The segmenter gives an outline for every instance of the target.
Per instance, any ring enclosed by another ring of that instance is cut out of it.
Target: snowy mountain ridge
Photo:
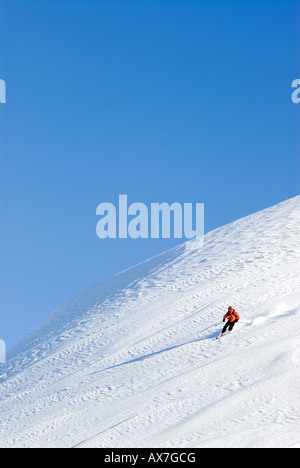
[[[164,253],[93,287],[54,312],[50,317],[9,352],[7,365],[0,365],[0,447],[300,447],[300,368],[300,339],[298,331],[300,323],[300,195],[268,209],[234,222],[207,234],[201,249],[195,240]],[[222,326],[222,318],[229,305],[234,306],[242,318],[230,336],[215,340]]]

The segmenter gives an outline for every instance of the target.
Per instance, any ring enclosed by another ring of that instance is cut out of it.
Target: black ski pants
[[[226,333],[225,332],[227,329],[228,327],[230,332],[231,332],[236,322],[231,322],[229,320],[223,328],[222,333]]]

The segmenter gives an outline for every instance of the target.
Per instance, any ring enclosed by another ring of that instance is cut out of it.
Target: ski
[[[221,333],[218,337],[214,338],[217,340],[231,333],[232,332],[224,332],[226,333]]]

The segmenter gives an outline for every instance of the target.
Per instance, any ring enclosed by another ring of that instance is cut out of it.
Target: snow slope
[[[9,353],[7,365],[0,365],[0,447],[278,447],[300,447],[300,231],[300,196],[206,234],[204,245],[192,241],[147,261],[92,288],[56,311]],[[220,321],[229,305],[235,306],[242,318],[231,335],[215,341],[222,325]]]

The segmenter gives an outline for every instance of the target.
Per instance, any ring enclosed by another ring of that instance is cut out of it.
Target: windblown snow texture
[[[7,365],[0,364],[0,447],[293,447],[300,446],[300,268],[300,196],[230,224],[207,234],[202,248],[195,240],[153,258],[94,287],[54,312],[49,318],[9,352]],[[222,327],[221,320],[229,305],[234,306],[242,318],[231,334],[220,340],[215,340]]]

